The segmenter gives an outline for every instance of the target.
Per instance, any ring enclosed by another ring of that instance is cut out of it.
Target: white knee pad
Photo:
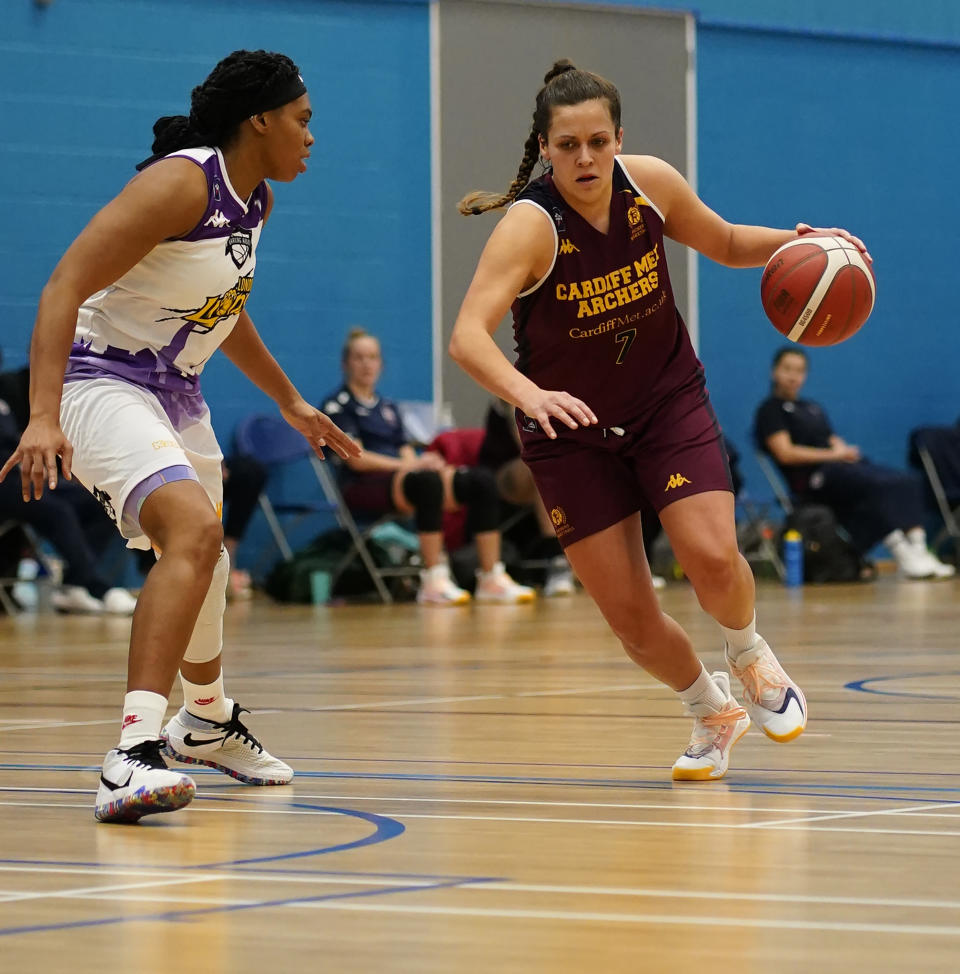
[[[214,659],[220,654],[222,647],[223,616],[226,604],[226,589],[230,568],[229,555],[225,548],[221,548],[220,556],[214,570],[212,581],[200,610],[192,635],[183,659],[190,663],[203,663]]]

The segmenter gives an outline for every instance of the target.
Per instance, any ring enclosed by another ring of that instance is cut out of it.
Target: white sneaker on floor
[[[108,590],[103,596],[103,611],[109,614],[128,616],[133,614],[137,604],[137,598],[125,588],[116,587]]]
[[[474,597],[477,602],[507,604],[517,604],[533,602],[536,597],[535,590],[531,587],[520,585],[509,576],[502,562],[496,562],[488,572],[477,570],[477,583]]]
[[[730,658],[729,650],[725,650],[726,660],[731,672],[742,684],[744,705],[748,713],[769,738],[781,743],[790,741],[802,734],[807,722],[807,706],[803,692],[788,676],[763,638],[757,635],[755,646],[739,655],[735,661]]]
[[[209,766],[240,780],[253,785],[274,785],[285,784],[292,780],[294,772],[288,765],[269,754],[240,720],[240,714],[248,711],[232,702],[232,714],[228,720],[221,722],[210,721],[195,716],[183,708],[168,722],[161,732],[167,754],[176,760],[185,763]]]
[[[95,807],[95,818],[100,822],[133,823],[146,815],[176,810],[188,804],[195,794],[195,785],[191,778],[179,772],[168,769],[161,755],[163,740],[149,740],[125,749],[115,748],[108,752],[104,760]]]
[[[730,695],[730,680],[727,672],[719,671],[710,675],[727,699],[724,709],[715,713],[704,707],[704,713],[687,711],[696,720],[687,750],[676,760],[672,770],[672,779],[677,780],[716,780],[722,778],[728,769],[730,753],[733,747],[747,732],[751,724],[750,718],[745,708],[740,706]]]
[[[104,612],[105,607],[103,601],[94,597],[87,589],[81,586],[65,585],[58,590],[51,592],[50,601],[53,608],[61,613],[100,614]]]
[[[956,574],[956,570],[955,566],[941,561],[931,552],[924,548],[921,553],[927,564],[930,573],[929,577],[939,580],[953,578]]]
[[[573,572],[565,556],[559,555],[552,559],[548,568],[546,582],[544,588],[544,596],[548,598],[567,596],[573,594],[575,587]]]
[[[444,563],[440,563],[430,568],[423,568],[420,573],[420,587],[417,594],[417,602],[421,604],[443,606],[450,606],[467,604],[471,599],[470,593],[456,585],[451,578],[448,565]]]

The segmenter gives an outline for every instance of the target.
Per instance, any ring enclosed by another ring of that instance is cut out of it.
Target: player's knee
[[[705,588],[714,591],[726,591],[736,586],[741,575],[740,558],[739,552],[735,547],[718,544],[706,546],[698,552],[688,565],[684,565],[684,569],[694,586],[699,591]]]
[[[188,524],[184,525],[163,551],[175,550],[190,559],[199,571],[212,574],[219,559],[223,543],[223,527],[219,518],[211,508],[210,512],[199,515]]]
[[[417,470],[404,475],[401,487],[404,496],[414,509],[417,532],[430,533],[440,531],[442,526],[443,485],[439,472],[431,470]]]

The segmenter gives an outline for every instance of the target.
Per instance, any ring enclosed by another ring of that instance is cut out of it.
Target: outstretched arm
[[[805,233],[824,233],[841,236],[850,241],[862,251],[867,259],[871,259],[863,242],[842,228],[814,228],[804,222],[789,230],[749,225],[732,224],[726,221],[701,200],[678,171],[663,160],[650,156],[622,156],[623,162],[639,186],[648,193],[665,217],[665,233],[670,237],[696,250],[719,263],[733,267],[763,266],[777,248]]]
[[[345,459],[359,456],[362,449],[325,414],[305,401],[262,341],[248,313],[243,310],[231,333],[221,346],[228,358],[256,385],[276,402],[285,420],[294,428],[303,434],[319,457],[323,458],[323,446],[329,447]]]

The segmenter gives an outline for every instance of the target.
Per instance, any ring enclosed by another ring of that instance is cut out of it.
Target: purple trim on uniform
[[[150,475],[132,489],[125,502],[121,520],[121,529],[127,537],[141,531],[139,516],[140,510],[147,497],[158,488],[165,484],[183,480],[200,481],[196,471],[190,465],[172,465]]]
[[[263,181],[253,190],[245,206],[235,197],[228,179],[221,166],[219,152],[213,151],[209,158],[201,163],[185,152],[173,154],[163,158],[186,158],[198,165],[204,172],[208,185],[208,205],[203,215],[193,229],[186,235],[172,239],[194,242],[200,240],[227,238],[239,228],[251,231],[261,223],[267,204],[267,185]]]

